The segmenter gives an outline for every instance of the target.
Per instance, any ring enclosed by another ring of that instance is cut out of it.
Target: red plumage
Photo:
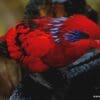
[[[85,16],[81,15],[75,15],[73,16],[72,16],[67,20],[64,22],[64,26],[63,30],[66,31],[70,31],[75,30],[82,31],[90,36],[90,38],[96,39],[100,39],[100,30],[98,25],[97,27],[97,24],[93,22],[93,21],[89,19]]]
[[[38,28],[33,31],[29,32],[29,29],[27,28],[23,28],[22,26],[17,29],[15,27],[11,29],[7,32],[6,39],[8,47],[9,53],[10,51],[10,56],[14,59],[16,59],[23,63],[24,65],[34,72],[42,72],[48,69],[49,69],[50,66],[55,68],[62,67],[73,62],[87,52],[92,48],[95,48],[100,49],[100,41],[96,42],[98,41],[95,40],[100,39],[100,31],[99,26],[98,26],[93,22],[86,17],[81,15],[75,15],[67,19],[60,23],[62,25],[60,28],[56,27],[56,28],[60,29],[56,31],[58,31],[58,34],[56,35],[60,41],[59,43],[56,43],[53,36],[54,36],[49,30],[53,28],[55,28],[55,24],[54,25],[50,23],[54,20],[53,18],[49,18],[35,19],[34,21],[38,24]],[[66,40],[65,41],[64,34],[70,33],[72,31],[78,31],[86,33],[88,36],[89,34],[89,38],[80,39],[76,41],[73,42]],[[17,37],[19,33],[21,33],[18,38],[19,42],[20,40],[20,45],[17,44],[16,37]],[[25,55],[23,51],[23,50],[28,54]],[[51,26],[47,25],[50,24],[51,24]]]

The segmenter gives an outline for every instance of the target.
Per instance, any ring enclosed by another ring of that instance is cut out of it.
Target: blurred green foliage
[[[4,34],[6,32],[10,26],[14,25],[17,20],[21,20],[22,16],[23,16],[24,8],[28,1],[29,0],[0,0],[0,35]]]

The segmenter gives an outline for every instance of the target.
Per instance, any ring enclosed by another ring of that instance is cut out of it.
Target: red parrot
[[[99,49],[100,51],[100,27],[86,17],[82,15],[74,15],[68,18],[66,17],[56,18],[45,17],[43,18],[33,19],[33,23],[34,21],[37,25],[37,27],[33,30],[30,31],[30,28],[25,26],[19,22],[19,24],[14,27],[11,28],[7,33],[5,37],[5,41],[6,41],[9,53],[11,58],[17,60],[22,63],[24,64],[24,66],[34,72],[43,72],[49,69],[50,68],[56,68],[63,67],[66,65],[70,64],[76,60],[91,49],[94,48]]]

